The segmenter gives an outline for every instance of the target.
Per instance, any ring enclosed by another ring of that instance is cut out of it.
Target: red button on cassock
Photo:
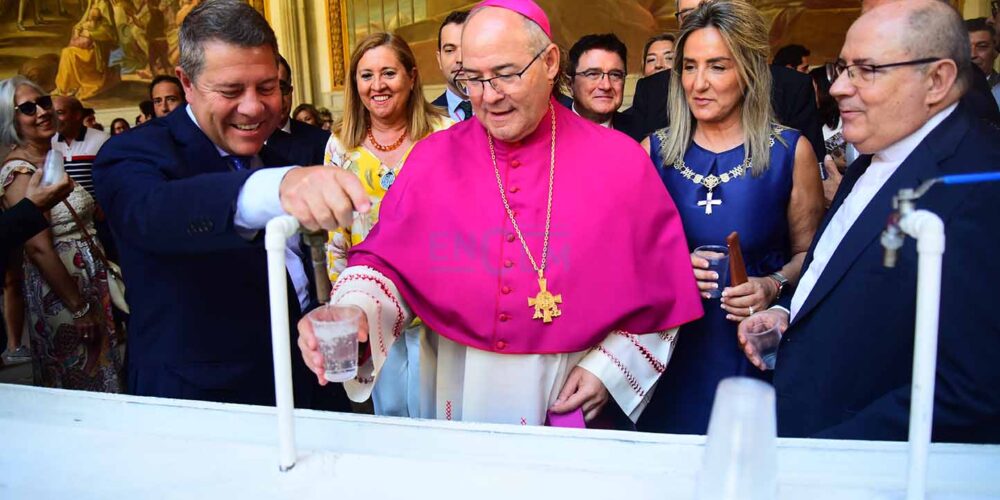
[[[499,350],[504,350],[506,346],[506,342],[501,340],[502,341],[497,341],[495,344],[496,349]]]
[[[518,168],[520,165],[521,167],[521,162],[518,160],[513,160],[511,163],[511,167],[514,168]]]
[[[499,321],[504,322],[508,321],[510,318],[510,316],[509,315],[505,313],[501,313],[498,317]]]
[[[509,189],[511,193],[515,193],[519,192],[519,187],[515,186],[514,186]]]
[[[513,267],[514,263],[510,260],[508,259],[504,261],[504,267],[509,268]]]
[[[505,294],[509,294],[511,292],[511,288],[508,286],[503,286],[501,289],[501,293],[507,295]]]
[[[509,242],[513,242],[515,239],[515,235],[513,234],[507,234],[506,237],[506,241]]]

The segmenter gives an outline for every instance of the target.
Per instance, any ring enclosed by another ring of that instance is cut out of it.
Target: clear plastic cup
[[[776,321],[768,315],[762,315],[756,318],[752,317],[748,320],[748,326],[745,333],[746,333],[747,342],[752,345],[757,353],[762,359],[766,365],[768,370],[773,370],[775,366],[777,353],[782,336]]]
[[[46,186],[54,184],[63,179],[66,175],[64,164],[64,158],[62,153],[58,151],[50,149],[47,154],[43,165],[41,185]]]
[[[354,378],[357,373],[358,349],[358,333],[362,310],[356,307],[344,307],[327,305],[315,309],[307,315],[319,344],[319,349],[323,356],[325,372],[324,377],[328,382],[343,382]]]
[[[726,246],[714,245],[698,246],[693,253],[697,256],[706,259],[709,263],[709,270],[714,271],[718,274],[717,288],[708,291],[709,297],[713,299],[721,297],[722,292],[728,283],[729,279],[729,251]]]
[[[697,498],[703,500],[772,500],[777,498],[777,475],[775,393],[773,387],[762,381],[745,377],[734,377],[721,380],[716,393],[710,420],[702,467],[698,477]]]

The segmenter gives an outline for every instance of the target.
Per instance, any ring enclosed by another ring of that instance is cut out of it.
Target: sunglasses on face
[[[52,110],[52,100],[51,96],[42,96],[33,101],[26,101],[20,104],[14,106],[15,110],[28,116],[34,116],[40,106],[44,110]]]

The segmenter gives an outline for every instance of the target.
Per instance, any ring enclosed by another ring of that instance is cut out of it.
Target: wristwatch
[[[777,295],[775,297],[776,301],[781,295],[785,287],[789,281],[786,277],[779,272],[775,272],[767,276],[772,279],[777,283],[778,289]]]

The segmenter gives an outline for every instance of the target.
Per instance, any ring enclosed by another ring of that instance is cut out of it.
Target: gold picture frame
[[[329,55],[331,71],[331,82],[333,90],[341,90],[345,85],[351,49],[348,45],[347,27],[347,7],[346,0],[326,0],[329,35]]]

